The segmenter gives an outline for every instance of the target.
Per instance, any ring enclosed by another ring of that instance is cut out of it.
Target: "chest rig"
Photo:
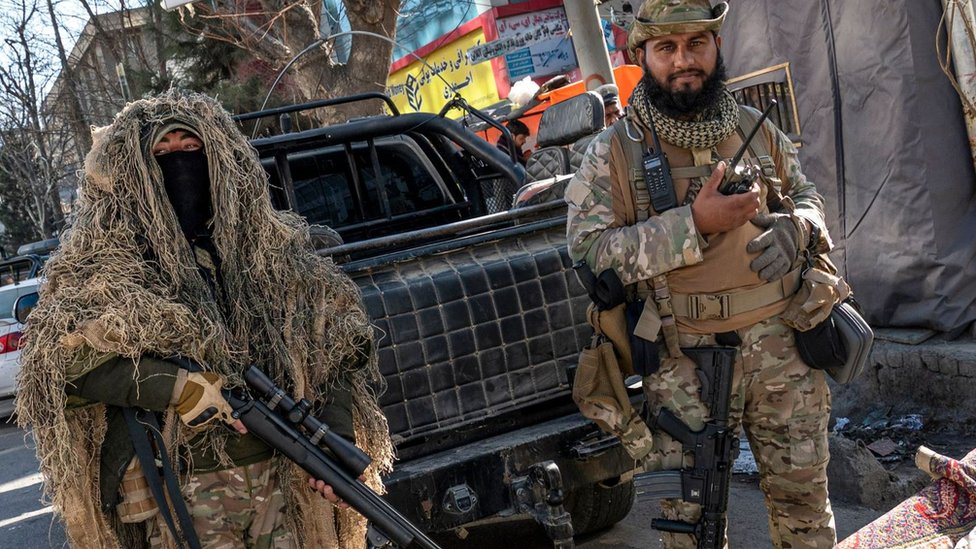
[[[780,288],[762,287],[738,298],[734,305],[728,294],[714,295],[676,296],[672,294],[666,273],[632,284],[626,288],[628,301],[645,301],[645,311],[649,301],[653,301],[669,355],[674,358],[683,356],[679,343],[675,315],[688,316],[699,313],[726,315],[737,314],[737,309],[749,310],[784,297]],[[629,226],[644,221],[657,214],[652,207],[652,200],[645,181],[642,160],[645,150],[644,132],[638,124],[636,113],[629,109],[627,116],[611,126],[623,151],[628,177],[626,182],[612,177],[612,208],[615,218]],[[766,205],[770,211],[792,210],[792,201],[782,195],[779,186],[772,183],[777,178],[776,167],[765,135],[754,138],[748,145],[749,161],[759,168],[760,179],[766,190]],[[680,206],[688,205],[693,201],[705,180],[710,177],[718,162],[713,151],[706,151],[710,156],[709,161],[696,166],[670,168],[671,181],[687,179],[692,182]],[[742,141],[756,125],[759,117],[755,112],[740,106],[737,133]]]

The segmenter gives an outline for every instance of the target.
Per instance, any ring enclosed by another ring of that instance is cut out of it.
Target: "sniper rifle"
[[[422,549],[441,549],[434,541],[358,478],[370,463],[371,458],[350,442],[331,430],[328,426],[310,414],[311,403],[303,399],[297,403],[257,367],[251,366],[244,375],[249,391],[224,390],[224,396],[234,410],[233,416],[242,421],[249,431],[314,477],[333,487],[334,493],[368,519],[367,548],[377,549],[418,547]],[[324,444],[328,450],[323,450],[319,443]]]

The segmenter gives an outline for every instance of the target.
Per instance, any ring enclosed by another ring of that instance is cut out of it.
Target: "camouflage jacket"
[[[572,261],[585,260],[595,273],[614,267],[624,284],[630,284],[701,262],[705,241],[695,228],[690,205],[680,206],[630,226],[620,226],[614,219],[612,200],[614,178],[629,171],[615,164],[625,162],[623,157],[612,154],[612,142],[617,139],[616,133],[609,127],[593,140],[586,152],[579,169],[567,187],[565,196],[568,206],[567,243]],[[773,136],[768,148],[775,164],[777,176],[772,182],[782,194],[791,198],[795,205],[795,213],[820,229],[820,240],[811,248],[820,253],[828,252],[832,245],[827,235],[823,207],[823,199],[801,171],[796,148],[786,135],[767,120],[763,130],[755,139],[762,139],[764,135]],[[619,181],[623,185],[629,185],[629,181]]]

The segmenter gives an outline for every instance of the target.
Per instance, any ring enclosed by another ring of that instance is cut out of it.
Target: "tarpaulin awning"
[[[730,75],[744,74],[789,61],[795,86],[801,129],[800,156],[804,171],[826,198],[829,229],[837,247],[831,256],[844,271],[868,317],[874,326],[927,327],[942,331],[962,330],[976,319],[976,183],[960,101],[938,63],[936,48],[937,29],[943,9],[940,0],[889,0],[882,2],[855,2],[840,0],[733,0],[723,31],[723,52]]]

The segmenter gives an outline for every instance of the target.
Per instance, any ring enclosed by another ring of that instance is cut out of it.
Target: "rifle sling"
[[[126,406],[123,412],[133,445],[153,497],[156,501],[162,516],[179,547],[187,546],[191,549],[200,549],[201,545],[194,529],[173,468],[165,449],[159,425],[154,413]],[[156,464],[155,453],[147,436],[151,436],[157,448],[161,450],[158,454],[162,467],[162,476]],[[181,526],[178,531],[170,509],[170,502]],[[164,492],[163,484],[164,480],[168,494]]]

